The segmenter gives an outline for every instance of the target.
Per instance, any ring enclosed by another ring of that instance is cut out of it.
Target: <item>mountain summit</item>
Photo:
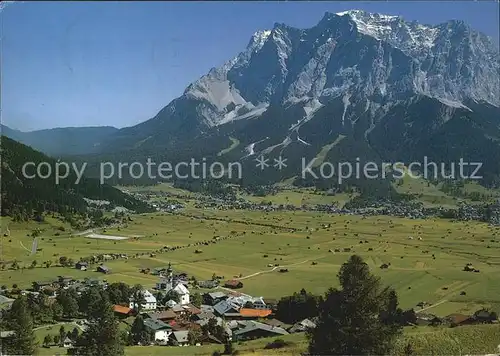
[[[241,143],[236,159],[260,153],[264,154],[293,149],[299,154],[316,155],[323,146],[335,142],[339,135],[346,138],[334,151],[347,144],[358,146],[361,155],[383,158],[415,158],[443,147],[437,142],[450,139],[446,159],[463,157],[473,152],[499,151],[500,55],[491,38],[471,28],[465,22],[453,20],[437,25],[428,25],[405,21],[402,17],[352,10],[335,14],[327,12],[316,26],[306,29],[300,29],[277,23],[271,28],[255,32],[244,50],[218,68],[213,68],[205,75],[188,86],[182,95],[171,102],[152,119],[135,126],[118,131],[103,149],[108,152],[153,152],[157,155],[174,155],[181,151],[206,155],[214,154],[220,142],[227,145],[230,135]],[[466,145],[455,141],[465,133],[474,136],[475,141]],[[218,137],[214,144],[207,145],[208,137]]]
[[[343,95],[367,101],[369,105],[383,101],[390,104],[412,95],[419,94],[443,100],[454,105],[462,106],[466,100],[484,101],[496,106],[500,106],[499,63],[498,51],[490,38],[470,28],[462,22],[452,21],[436,26],[421,25],[416,22],[406,22],[402,17],[367,13],[358,9],[336,14],[327,13],[315,27],[303,30],[277,23],[273,29],[255,32],[246,50],[220,68],[211,70],[208,74],[189,86],[184,95],[189,98],[201,101],[200,114],[207,125],[211,126],[261,113],[263,108],[273,102],[283,103],[316,98],[322,102]]]
[[[315,108],[339,97],[344,97],[343,101],[362,102],[371,112],[382,106],[391,106],[414,95],[422,95],[437,99],[451,106],[465,107],[467,101],[485,102],[495,106],[500,106],[499,66],[500,62],[498,51],[490,38],[459,21],[451,21],[434,26],[405,21],[402,17],[370,13],[358,9],[335,14],[327,12],[317,25],[308,29],[300,29],[277,23],[272,29],[257,31],[252,37],[244,51],[218,68],[214,68],[206,75],[188,86],[183,95],[170,103],[153,121],[162,120],[166,129],[175,135],[178,130],[184,131],[187,127],[197,131],[225,124],[234,120],[254,118],[266,111],[269,105],[311,101],[308,105]],[[185,112],[187,106],[191,112],[188,118],[178,112]],[[147,122],[134,129],[140,131],[148,126]],[[147,138],[157,130],[147,130]]]

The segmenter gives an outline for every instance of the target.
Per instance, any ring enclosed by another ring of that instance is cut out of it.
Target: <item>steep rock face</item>
[[[375,14],[354,10],[338,14],[327,13],[315,27],[303,31],[279,23],[271,30],[257,32],[252,38],[246,50],[220,68],[211,70],[209,74],[188,87],[184,95],[198,99],[211,109],[204,108],[201,113],[207,120],[207,125],[216,126],[238,118],[237,112],[228,118],[228,114],[244,106],[250,109],[258,105],[292,102],[307,99],[326,101],[330,98],[346,94],[356,99],[392,102],[416,94],[423,94],[441,99],[448,104],[457,106],[469,99],[487,102],[496,106],[500,105],[498,51],[488,37],[471,29],[464,22],[452,21],[436,26],[427,26],[412,22],[406,22],[401,17]]]
[[[147,152],[174,157],[197,154],[214,155],[229,141],[229,136],[239,139],[240,146],[228,155],[233,159],[247,159],[252,156],[285,153],[313,157],[326,145],[336,144],[330,153],[338,158],[352,158],[355,152],[366,157],[401,159],[416,159],[424,154],[433,154],[432,149],[440,150],[439,159],[456,159],[460,154],[471,157],[478,153],[500,152],[498,130],[500,126],[499,53],[491,39],[459,21],[451,21],[435,26],[424,25],[398,17],[353,10],[338,14],[326,13],[316,26],[308,29],[299,29],[277,23],[272,29],[259,31],[253,35],[244,51],[188,86],[182,96],[174,100],[152,119],[134,127],[120,130],[104,151],[132,151],[138,156]],[[488,166],[494,176],[499,169],[488,159]],[[459,140],[466,140],[469,133],[474,141],[465,145]],[[449,148],[443,147],[445,141]]]

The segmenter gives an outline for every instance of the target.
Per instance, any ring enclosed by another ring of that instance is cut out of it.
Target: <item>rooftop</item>
[[[240,335],[256,330],[263,330],[283,335],[287,335],[288,333],[287,331],[279,327],[276,327],[262,323],[253,321],[250,321],[245,323],[243,328],[234,332],[234,335]]]
[[[128,307],[119,305],[114,305],[113,308],[114,312],[127,315],[128,314],[132,311],[132,309]]]
[[[144,325],[148,328],[154,331],[165,329],[171,329],[171,326],[158,319],[147,318],[145,319],[144,320]]]
[[[240,311],[241,316],[246,317],[261,317],[263,318],[268,316],[272,314],[272,311],[268,309],[257,309],[245,308],[241,308]]]
[[[182,330],[180,331],[174,331],[173,334],[175,338],[178,342],[188,342],[188,338],[189,332],[186,330]]]
[[[176,317],[176,315],[174,311],[171,310],[168,310],[164,311],[155,313],[151,313],[147,314],[149,318],[162,320],[167,319],[175,319]]]

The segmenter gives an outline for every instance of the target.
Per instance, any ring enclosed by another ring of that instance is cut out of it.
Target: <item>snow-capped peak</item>
[[[257,51],[261,49],[264,44],[271,34],[273,32],[270,30],[260,30],[256,32],[255,32],[252,37],[248,47],[250,49],[253,51]]]
[[[375,13],[371,13],[361,10],[350,10],[335,14],[339,16],[349,16],[355,22],[359,32],[373,37],[379,40],[384,40],[401,49],[406,50],[411,52],[424,50],[432,47],[439,32],[437,27],[406,22],[402,17]]]

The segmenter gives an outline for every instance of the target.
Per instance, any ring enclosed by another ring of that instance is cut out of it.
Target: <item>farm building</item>
[[[457,326],[470,324],[473,322],[470,316],[462,314],[456,313],[449,315],[445,317],[445,321],[449,323],[452,327]]]
[[[237,289],[238,289],[243,287],[243,283],[241,281],[235,280],[227,280],[224,285],[226,288]]]
[[[38,282],[33,282],[33,291],[37,292],[41,292],[43,290],[48,288],[52,288],[52,287],[54,283],[53,281],[36,281]]]
[[[88,267],[88,263],[86,262],[84,262],[80,261],[75,264],[75,268],[82,271],[86,271]]]
[[[485,309],[481,309],[481,310],[476,311],[473,316],[474,321],[478,323],[491,323],[498,322],[498,316],[495,312],[491,312]]]
[[[219,285],[219,281],[217,280],[208,280],[204,281],[200,281],[199,280],[198,285],[200,288],[211,289],[215,288]]]
[[[118,305],[114,305],[113,308],[114,313],[120,318],[125,318],[131,315],[133,310],[133,309],[130,308],[125,306]]]
[[[244,340],[249,340],[258,338],[269,337],[284,335],[290,334],[287,331],[281,328],[268,325],[263,323],[252,321],[248,321],[243,323],[243,328],[240,329],[233,332],[233,340],[237,341]]]
[[[111,269],[108,267],[104,265],[101,265],[97,267],[97,272],[99,272],[107,274],[111,273]]]

